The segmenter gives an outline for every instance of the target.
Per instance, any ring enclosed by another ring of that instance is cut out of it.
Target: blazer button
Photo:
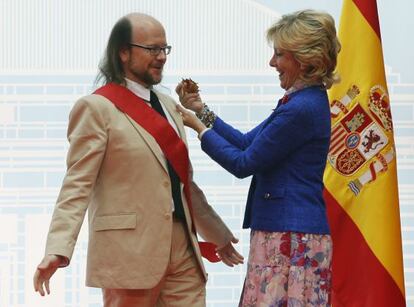
[[[270,193],[265,193],[264,196],[265,199],[270,199],[271,195]]]
[[[171,214],[169,213],[165,213],[164,217],[165,217],[166,220],[169,220],[171,218]]]
[[[168,181],[164,181],[163,184],[164,187],[169,187],[169,182]]]

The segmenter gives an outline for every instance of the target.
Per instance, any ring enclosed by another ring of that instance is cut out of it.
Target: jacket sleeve
[[[105,152],[107,135],[104,118],[99,111],[99,101],[89,101],[85,98],[78,101],[74,106],[69,116],[68,139],[70,144],[67,156],[67,169],[60,192],[54,210],[47,239],[46,248],[46,254],[54,254],[63,256],[70,260],[73,253],[74,248],[88,205]]]
[[[278,163],[310,139],[312,135],[312,117],[306,107],[299,108],[288,107],[286,106],[279,109],[273,118],[254,139],[250,145],[246,149],[241,149],[235,146],[213,130],[209,130],[204,133],[201,142],[202,150],[206,152],[211,158],[232,174],[239,178],[243,178],[270,168]]]
[[[252,142],[258,132],[262,128],[263,123],[254,128],[250,131],[246,133],[242,133],[242,132],[234,128],[230,125],[223,121],[221,118],[217,117],[215,122],[213,126],[213,130],[229,143],[238,148],[242,150],[246,149]]]
[[[220,217],[208,203],[207,199],[202,191],[192,179],[192,168],[190,164],[190,187],[192,204],[194,221],[197,231],[201,236],[205,240],[213,243],[220,247],[226,245],[233,238],[233,234],[225,224]]]

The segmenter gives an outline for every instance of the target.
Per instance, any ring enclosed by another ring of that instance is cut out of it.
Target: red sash
[[[137,96],[125,87],[114,83],[110,83],[98,89],[94,93],[105,97],[111,101],[117,108],[128,115],[137,123],[153,136],[184,185],[184,191],[190,213],[192,220],[193,230],[196,234],[193,216],[189,185],[189,158],[187,148],[185,144],[177,134],[174,129],[164,117],[150,107],[144,100]],[[209,242],[199,242],[199,244],[202,256],[212,262],[216,262],[220,261],[215,251],[216,245]]]

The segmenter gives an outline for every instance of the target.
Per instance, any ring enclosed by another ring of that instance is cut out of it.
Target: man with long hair
[[[183,123],[174,100],[154,89],[153,85],[160,83],[164,65],[171,50],[167,42],[164,28],[159,21],[145,14],[134,13],[121,18],[115,25],[109,38],[105,55],[101,62],[98,80],[103,80],[104,86],[76,102],[70,114],[68,133],[70,145],[67,160],[67,172],[54,211],[47,239],[45,256],[37,268],[34,278],[34,288],[42,294],[50,293],[49,280],[58,268],[68,266],[85,214],[88,209],[89,232],[86,286],[102,288],[104,306],[205,306],[205,286],[207,277],[201,258],[201,253],[215,257],[215,251],[211,252],[211,245],[198,245],[195,230],[206,240],[215,244],[221,260],[229,266],[243,262],[243,258],[232,246],[237,240],[219,217],[208,204],[202,192],[192,180],[192,168],[189,162]]]

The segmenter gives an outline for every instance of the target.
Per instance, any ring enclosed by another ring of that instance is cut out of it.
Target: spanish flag
[[[342,47],[338,60],[337,70],[341,78],[341,82],[333,86],[329,93],[331,107],[332,133],[327,165],[324,176],[326,201],[333,242],[333,251],[332,302],[334,307],[392,307],[406,306],[405,298],[399,206],[397,183],[396,158],[390,104],[385,76],[378,15],[376,0],[344,0],[339,30],[339,37]]]

